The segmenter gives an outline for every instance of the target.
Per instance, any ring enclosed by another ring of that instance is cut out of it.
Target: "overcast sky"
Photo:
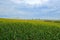
[[[0,0],[0,18],[16,18],[29,19],[33,19],[31,18],[36,19],[60,19],[60,0]]]

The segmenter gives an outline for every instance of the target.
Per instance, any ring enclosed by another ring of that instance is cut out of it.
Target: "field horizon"
[[[60,20],[39,20],[41,19],[38,20],[34,19],[30,20],[16,19],[10,19],[4,18],[0,18],[0,40],[60,40]]]

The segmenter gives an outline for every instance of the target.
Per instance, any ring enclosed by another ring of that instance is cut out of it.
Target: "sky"
[[[60,0],[0,0],[0,18],[12,18],[25,19],[59,19],[60,21]]]

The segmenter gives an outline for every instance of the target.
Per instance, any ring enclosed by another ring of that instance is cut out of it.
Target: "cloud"
[[[10,1],[16,4],[23,4],[27,5],[32,6],[42,5],[48,2],[50,0],[12,0]]]
[[[22,2],[22,0],[9,0],[11,1],[17,4],[23,3]]]

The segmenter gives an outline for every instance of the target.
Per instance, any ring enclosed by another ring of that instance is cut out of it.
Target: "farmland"
[[[56,21],[48,20],[24,20],[10,19],[6,19],[0,18],[0,40],[60,40],[60,21]]]

